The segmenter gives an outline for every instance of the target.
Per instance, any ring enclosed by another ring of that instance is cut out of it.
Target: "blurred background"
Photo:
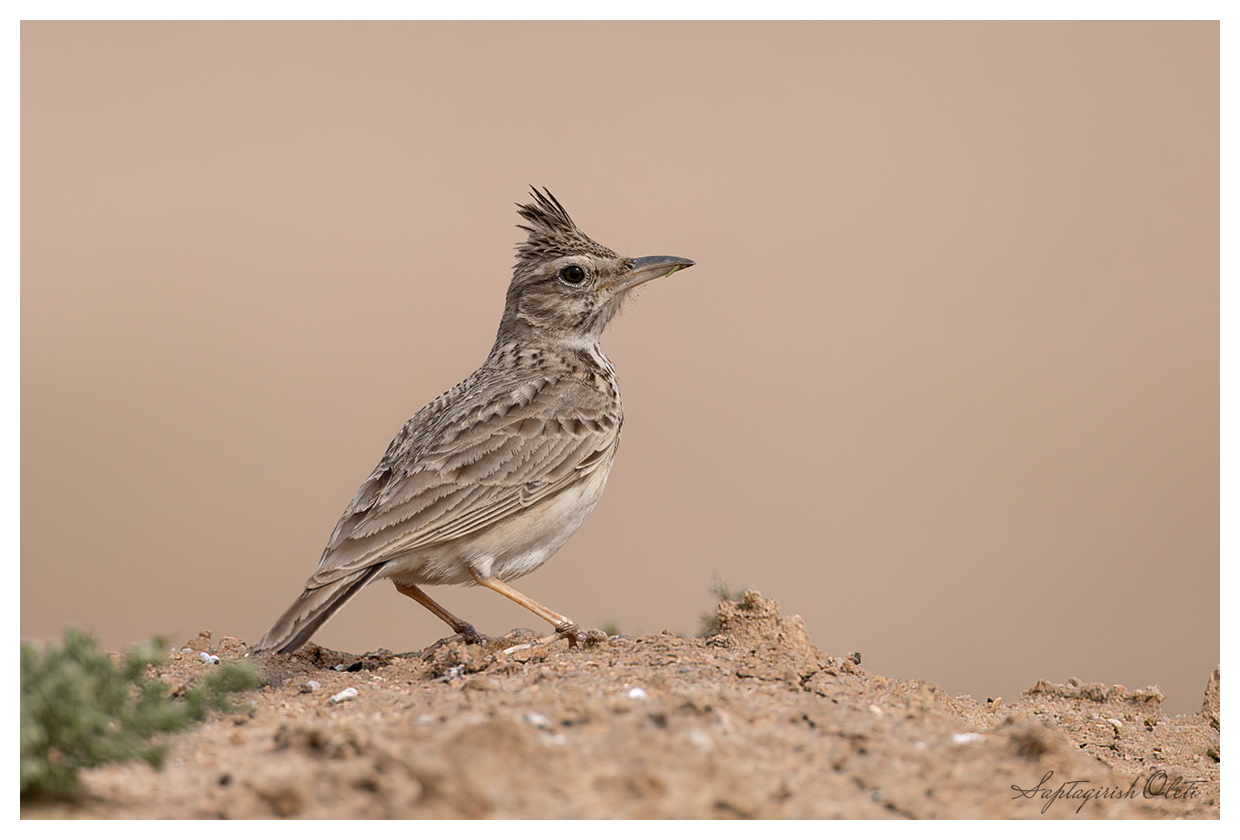
[[[518,588],[585,625],[696,633],[714,580],[759,589],[805,619],[814,642],[832,656],[861,650],[866,668],[896,678],[929,678],[954,693],[1012,697],[1041,678],[1163,686],[1170,712],[1195,710],[1219,653],[1219,25],[1215,23],[24,23],[21,30],[22,369],[21,636],[32,639],[83,626],[113,649],[161,632],[178,642],[204,629],[255,641],[301,590],[342,511],[408,416],[480,365],[495,338],[529,184],[551,188],[588,235],[628,256],[670,253],[697,260],[695,268],[647,286],[603,339],[625,393],[625,436],[604,500],[576,538]],[[447,632],[428,612],[380,583],[367,589],[315,636],[320,644],[350,650],[422,648]],[[430,594],[488,634],[541,625],[523,609],[484,589],[431,588]]]

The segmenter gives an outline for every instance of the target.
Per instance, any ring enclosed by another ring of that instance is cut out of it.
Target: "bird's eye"
[[[566,282],[575,285],[580,283],[585,279],[586,273],[582,268],[576,265],[570,265],[561,270],[560,277]]]

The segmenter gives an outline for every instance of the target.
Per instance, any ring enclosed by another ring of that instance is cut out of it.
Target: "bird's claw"
[[[497,640],[477,632],[473,625],[463,622],[455,628],[457,632],[453,635],[442,638],[427,647],[426,652],[435,651],[454,642],[461,642],[467,645],[480,645],[484,646],[492,643]]]
[[[556,632],[530,642],[517,645],[503,650],[501,654],[508,655],[520,651],[530,649],[537,646],[549,645],[561,639],[568,640],[570,649],[580,647],[585,640],[587,635],[575,622],[570,621],[556,627]]]

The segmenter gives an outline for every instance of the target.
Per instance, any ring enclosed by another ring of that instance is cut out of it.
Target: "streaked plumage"
[[[360,588],[375,579],[391,579],[403,593],[421,602],[468,640],[479,639],[473,628],[434,603],[418,587],[424,584],[480,584],[498,590],[556,625],[556,635],[576,644],[582,633],[575,624],[503,584],[539,567],[572,536],[600,499],[620,438],[623,415],[614,369],[599,347],[600,334],[633,287],[694,263],[675,257],[624,258],[586,237],[551,194],[534,191],[532,203],[519,206],[529,238],[520,247],[496,342],[485,363],[474,374],[424,407],[405,424],[343,515],[302,595],[275,623],[254,650],[295,651]]]

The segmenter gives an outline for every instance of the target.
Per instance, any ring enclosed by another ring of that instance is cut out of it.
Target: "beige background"
[[[339,515],[405,418],[482,362],[497,328],[527,183],[551,188],[590,236],[627,254],[674,253],[699,266],[646,288],[604,339],[625,387],[626,435],[605,500],[581,532],[521,589],[588,625],[617,621],[625,631],[696,631],[712,577],[757,588],[805,617],[816,643],[833,655],[862,650],[867,667],[897,678],[931,678],[955,693],[1014,695],[1038,678],[1162,684],[1173,711],[1194,708],[1219,653],[1219,29],[1216,23],[758,24],[25,23],[22,28],[22,636],[48,637],[76,623],[115,647],[160,631],[179,640],[205,628],[255,641],[308,578]],[[445,632],[432,616],[382,584],[368,589],[318,634],[319,643],[354,650],[420,648]],[[433,589],[432,594],[489,633],[537,622],[490,591]]]

